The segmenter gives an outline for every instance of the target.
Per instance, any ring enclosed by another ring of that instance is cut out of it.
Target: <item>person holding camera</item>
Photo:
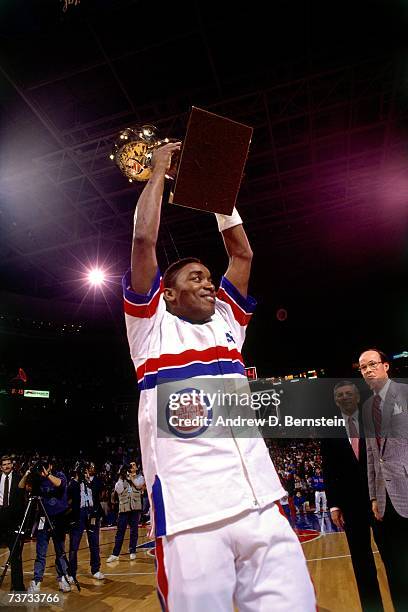
[[[104,516],[104,512],[102,508],[101,502],[103,486],[104,486],[102,481],[100,477],[98,476],[96,468],[95,463],[91,461],[88,464],[88,479],[89,485],[92,491],[94,511],[99,520]]]
[[[141,497],[141,493],[144,483],[144,477],[138,471],[136,462],[131,462],[129,467],[124,465],[119,472],[119,478],[114,487],[119,499],[119,509],[117,530],[113,552],[107,559],[107,564],[118,560],[123,543],[127,525],[130,527],[130,537],[129,546],[130,560],[136,559],[136,551],[138,536],[138,526],[142,508]]]
[[[71,591],[70,578],[65,578],[68,574],[68,565],[65,553],[65,540],[66,512],[68,508],[67,493],[67,480],[65,474],[59,470],[53,475],[53,465],[51,460],[46,459],[38,462],[25,473],[18,485],[20,489],[25,489],[27,479],[31,479],[32,489],[32,494],[41,498],[45,510],[53,525],[53,529],[47,524],[46,517],[41,514],[41,506],[36,538],[36,558],[34,566],[34,578],[30,583],[28,593],[39,593],[46,566],[46,558],[49,541],[52,536],[55,552],[55,564],[60,591],[67,592]]]
[[[5,544],[12,552],[16,538],[16,530],[23,517],[24,511],[24,493],[18,486],[20,478],[19,474],[15,471],[11,457],[6,455],[1,458],[0,495],[0,542]],[[22,543],[20,539],[16,544],[13,554],[10,560],[11,572],[11,591],[26,591],[23,579],[22,558]]]
[[[103,492],[105,487],[104,483],[102,479],[97,472],[95,463],[91,460],[88,464],[89,484],[92,490],[94,513],[95,516],[98,520],[98,530],[102,523],[102,521],[106,514],[102,506]]]
[[[83,533],[86,530],[89,549],[90,551],[90,562],[92,577],[98,580],[102,580],[106,577],[100,570],[100,546],[99,542],[100,524],[100,517],[98,505],[95,503],[90,479],[89,466],[83,465],[78,465],[70,482],[68,488],[68,497],[71,510],[69,536],[70,543],[69,548],[69,560],[72,574],[75,578],[78,566],[77,555]]]

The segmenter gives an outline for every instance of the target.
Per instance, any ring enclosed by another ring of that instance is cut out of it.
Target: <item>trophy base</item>
[[[177,205],[209,212],[230,215],[235,205],[243,174],[253,130],[248,126],[203,110],[193,106],[188,123],[186,136],[183,142],[175,183],[172,189],[174,193],[173,203]]]

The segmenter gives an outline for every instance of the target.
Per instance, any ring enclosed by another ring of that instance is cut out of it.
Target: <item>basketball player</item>
[[[217,292],[206,266],[193,257],[171,264],[161,279],[156,257],[156,248],[165,175],[170,167],[172,154],[180,149],[180,143],[169,143],[156,150],[153,159],[153,172],[138,201],[134,227],[131,270],[123,279],[124,305],[129,345],[140,388],[139,429],[144,474],[153,509],[156,546],[158,592],[163,609],[173,612],[230,612],[234,601],[241,612],[257,612],[274,610],[278,612],[310,612],[315,610],[315,596],[303,553],[297,538],[275,502],[285,494],[262,439],[234,437],[183,436],[182,432],[168,437],[158,437],[157,432],[159,386],[170,379],[178,379],[181,389],[185,381],[204,377],[225,383],[234,379],[245,380],[244,366],[240,352],[255,303],[247,294],[252,254],[239,214],[234,208],[232,216],[216,215],[229,259],[229,266]]]

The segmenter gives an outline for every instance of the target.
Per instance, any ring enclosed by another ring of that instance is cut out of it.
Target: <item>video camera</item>
[[[123,464],[119,471],[119,477],[123,479],[124,480],[129,478],[130,466],[126,464]]]
[[[41,476],[42,475],[44,471],[48,470],[49,466],[49,461],[45,460],[44,458],[33,463],[29,469],[32,474],[37,476]]]
[[[74,467],[74,472],[77,474],[79,482],[87,482],[88,480],[88,470],[89,466],[87,462],[83,461],[77,461]]]

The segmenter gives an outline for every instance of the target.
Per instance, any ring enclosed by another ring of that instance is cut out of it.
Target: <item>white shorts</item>
[[[277,505],[273,505],[261,510],[253,510],[241,515],[212,524],[157,539],[156,545],[157,577],[159,596],[163,610],[167,612],[232,612],[235,603],[240,612],[316,612],[316,606],[314,590],[301,546],[287,519],[281,514]]]

